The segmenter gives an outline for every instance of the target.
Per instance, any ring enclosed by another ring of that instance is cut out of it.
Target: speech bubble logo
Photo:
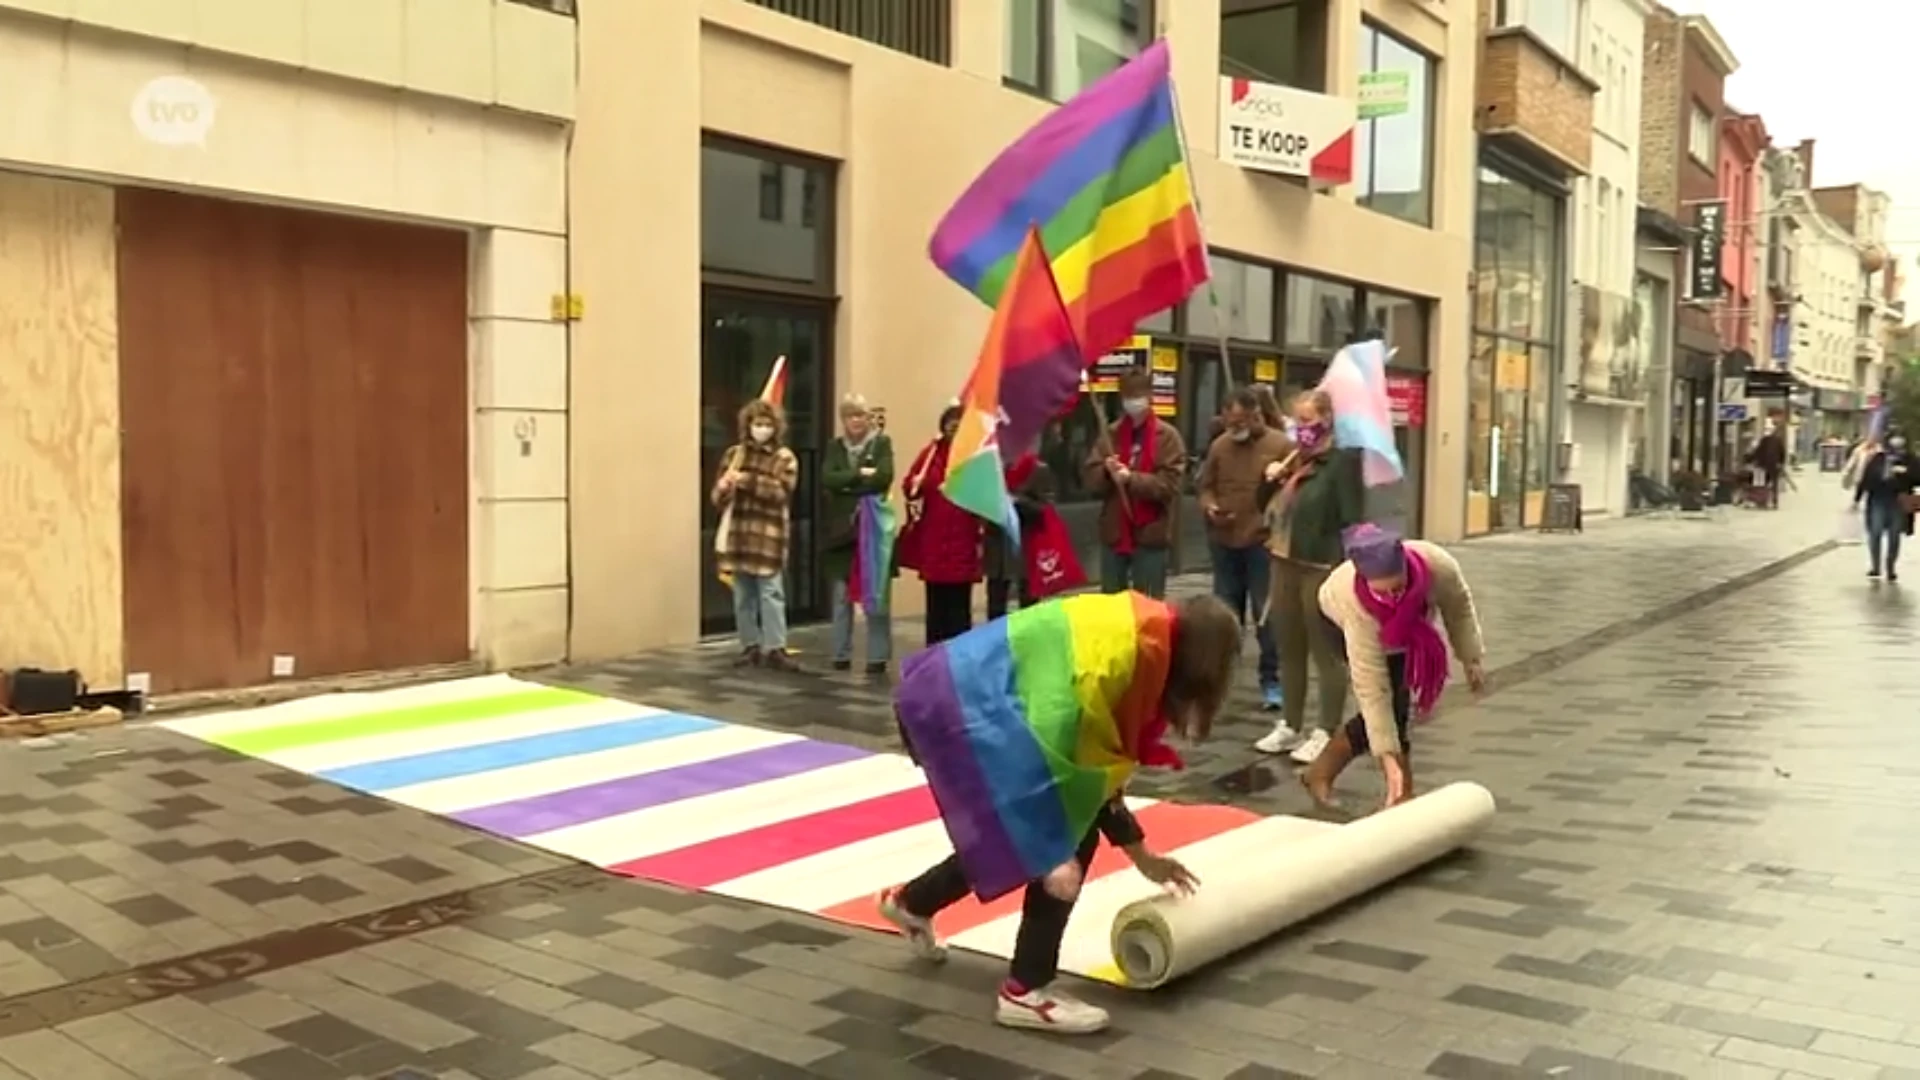
[[[162,76],[147,83],[137,92],[132,102],[130,115],[135,129],[149,141],[166,146],[204,146],[216,118],[217,101],[205,85],[184,76]]]

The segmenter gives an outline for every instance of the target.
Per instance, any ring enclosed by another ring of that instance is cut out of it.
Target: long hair
[[[775,433],[771,446],[785,446],[787,427],[785,415],[781,408],[761,398],[755,398],[748,401],[739,411],[737,421],[739,441],[744,445],[753,445],[750,430],[755,422],[769,422],[774,425]]]
[[[1175,730],[1196,741],[1205,739],[1229,694],[1242,643],[1242,630],[1238,618],[1226,604],[1209,594],[1181,600],[1175,607],[1175,625],[1169,673],[1161,706]]]
[[[1260,414],[1266,426],[1271,430],[1280,431],[1285,430],[1285,418],[1279,401],[1273,388],[1265,384],[1256,384],[1252,390],[1257,400]]]

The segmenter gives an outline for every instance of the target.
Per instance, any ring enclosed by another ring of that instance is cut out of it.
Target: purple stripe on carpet
[[[520,838],[684,800],[787,777],[872,756],[869,752],[845,745],[808,740],[799,740],[691,764],[451,814],[456,821],[500,835]]]

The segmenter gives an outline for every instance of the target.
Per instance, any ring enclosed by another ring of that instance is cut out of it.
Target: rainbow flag
[[[1047,116],[995,159],[944,216],[930,242],[930,258],[944,273],[987,303],[996,305],[1010,281],[1026,231],[1038,224],[1060,292],[1070,311],[1084,362],[1090,363],[1130,337],[1139,321],[1182,302],[1210,275],[1175,106],[1168,47],[1163,39]]]
[[[1120,793],[1137,764],[1143,735],[1155,719],[1170,667],[1174,614],[1167,604],[1133,593],[1071,596],[1028,608],[911,656],[903,665],[894,701],[901,730],[924,771],[950,838],[976,895],[985,902],[1026,884],[1071,859],[1105,802]]]
[[[1395,483],[1404,477],[1404,467],[1395,443],[1386,380],[1387,346],[1378,340],[1350,344],[1337,352],[1319,386],[1331,398],[1334,410],[1333,433],[1335,446],[1362,451],[1364,481],[1370,488]]]
[[[950,452],[949,469],[941,490],[951,502],[1000,527],[1016,545],[1020,530],[1005,478],[1005,462],[1037,447],[1044,425],[1066,408],[1076,397],[1084,367],[1069,318],[1053,280],[1038,231],[1030,228],[1007,285],[997,303],[981,353],[962,393],[963,415]]]
[[[861,498],[856,505],[854,517],[855,545],[849,580],[849,599],[870,615],[885,613],[889,609],[895,546],[898,534],[897,516],[891,506],[878,496],[869,495]]]

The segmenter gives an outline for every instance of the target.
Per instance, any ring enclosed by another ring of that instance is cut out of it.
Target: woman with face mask
[[[1275,754],[1291,751],[1296,762],[1311,763],[1321,752],[1344,717],[1347,677],[1320,613],[1318,595],[1331,570],[1343,560],[1342,532],[1362,522],[1364,492],[1361,461],[1356,452],[1335,449],[1332,437],[1333,403],[1323,391],[1302,392],[1294,401],[1296,453],[1288,460],[1267,467],[1260,495],[1266,524],[1267,553],[1272,563],[1266,613],[1278,650],[1285,716],[1256,746],[1259,751]],[[1311,673],[1317,673],[1320,692],[1317,727],[1306,729],[1306,705]]]
[[[1898,581],[1897,564],[1904,536],[1912,535],[1914,527],[1913,499],[1916,487],[1920,487],[1920,464],[1911,453],[1904,433],[1892,432],[1885,441],[1885,447],[1867,457],[1860,467],[1854,495],[1854,508],[1864,507],[1865,532],[1870,564],[1868,576],[1877,580],[1883,574],[1888,582]]]
[[[741,409],[738,419],[741,441],[723,455],[720,473],[711,495],[714,506],[729,512],[729,525],[717,556],[720,572],[731,575],[740,652],[738,664],[792,671],[796,666],[788,653],[784,585],[789,543],[789,509],[798,479],[798,459],[783,443],[785,420],[777,405],[755,398]]]
[[[926,643],[929,647],[964,633],[972,627],[973,588],[983,577],[982,545],[984,524],[981,519],[952,503],[940,490],[948,472],[952,442],[963,414],[956,402],[942,412],[937,436],[917,455],[907,473],[904,488],[907,505],[907,522],[896,545],[898,564],[916,571],[924,582]]]
[[[1157,599],[1165,597],[1170,546],[1173,535],[1173,511],[1187,466],[1187,451],[1176,427],[1152,413],[1151,375],[1139,368],[1121,377],[1119,385],[1124,415],[1109,428],[1107,438],[1097,442],[1081,469],[1083,486],[1102,501],[1100,521],[1102,591],[1110,594],[1133,590]]]

